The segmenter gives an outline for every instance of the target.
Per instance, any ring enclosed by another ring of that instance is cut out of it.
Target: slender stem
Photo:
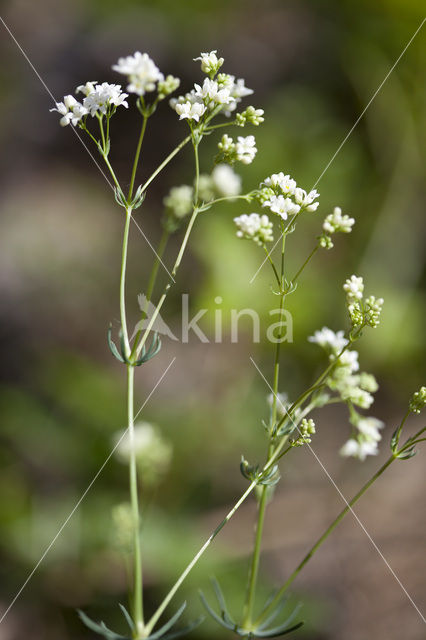
[[[97,115],[98,118],[100,130],[102,141],[102,147],[105,155],[106,149],[106,141],[103,124],[103,116],[101,115]]]
[[[263,244],[264,249],[266,253],[268,261],[269,261],[274,273],[275,277],[277,281],[278,286],[281,287],[281,281],[274,263],[265,244]]]
[[[195,162],[195,177],[194,200],[194,209],[197,207],[199,198],[199,185],[200,169],[199,164],[198,143],[193,141],[194,154]]]
[[[165,287],[158,303],[155,309],[135,351],[137,359],[146,341],[150,331],[156,319],[167,296],[169,290],[175,281],[174,279],[181,262],[185,250],[194,224],[199,211],[199,210],[195,203],[191,217],[189,222],[179,251],[171,273],[172,280],[167,283]],[[196,170],[195,190],[194,197],[194,202],[198,201],[199,166],[198,149],[198,145],[194,144],[194,151]]]
[[[239,195],[231,196],[226,196],[215,199],[206,203],[207,204],[209,205],[213,205],[221,202],[230,201],[234,201],[238,199],[242,199],[248,201],[248,198],[249,194],[243,194]]]
[[[210,131],[221,128],[236,125],[236,120],[234,120],[232,121],[216,125],[211,125],[205,128],[204,131]]]
[[[392,455],[351,500],[330,525],[315,543],[284,584],[258,619],[254,622],[254,627],[258,627],[264,619],[265,620],[279,602],[288,588],[293,582],[303,568],[344,517],[367,490],[382,474],[396,458]]]
[[[246,600],[244,609],[242,627],[250,628],[255,597],[259,566],[261,546],[264,523],[268,494],[268,485],[263,485],[261,491],[256,529],[255,541],[249,575]],[[276,343],[274,367],[273,392],[271,422],[271,429],[275,425],[277,414],[277,398],[279,387],[280,354],[281,346],[281,334]],[[284,281],[284,267],[285,245],[286,234],[284,233],[282,237],[281,262],[281,275],[279,279],[281,289]],[[280,319],[284,306],[285,294],[281,294],[280,299]],[[268,448],[267,460],[268,462],[273,452],[273,445],[270,441]]]
[[[128,413],[128,425],[130,454],[129,477],[130,493],[133,527],[133,558],[134,562],[133,575],[133,617],[138,634],[142,634],[144,629],[143,608],[142,564],[140,534],[140,522],[137,471],[136,454],[134,443],[134,371],[133,365],[127,365],[127,391]]]
[[[103,158],[105,163],[113,179],[115,185],[120,192],[121,192],[121,187],[113,169],[106,155],[104,153]]]
[[[170,236],[170,234],[167,230],[163,230],[163,232],[157,249],[156,256],[152,270],[150,276],[147,287],[145,309],[141,310],[145,313],[149,302],[151,301],[152,295],[155,285],[160,263]],[[130,358],[134,357],[138,343],[140,337],[142,333],[141,329],[136,333],[131,353]]]
[[[311,252],[305,261],[295,275],[290,281],[294,284],[304,269],[310,261],[315,254],[318,249],[319,249],[319,245],[317,244]]]
[[[151,618],[145,627],[145,634],[149,635],[157,622],[168,605],[188,575],[217,535],[228,522],[250,494],[256,486],[256,482],[253,481],[225,517],[215,529],[191,561],[180,575],[177,580]]]
[[[148,118],[145,114],[143,118],[141,130],[135,154],[130,183],[128,195],[128,201],[130,202],[133,192],[136,174],[139,161],[140,154],[143,140],[147,124]]]
[[[145,191],[149,185],[162,170],[177,154],[191,139],[191,135],[188,135],[165,159],[157,168],[151,175],[143,185],[142,187],[142,191]]]
[[[123,236],[121,269],[120,282],[120,309],[121,329],[123,333],[125,347],[126,349],[126,357],[128,357],[130,352],[130,348],[128,335],[126,315],[125,290],[127,257],[130,222],[132,215],[132,210],[129,206],[126,210],[126,219],[124,232]]]

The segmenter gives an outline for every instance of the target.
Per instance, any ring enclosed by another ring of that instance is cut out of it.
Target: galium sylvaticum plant
[[[256,606],[256,590],[266,507],[280,478],[279,465],[286,455],[296,455],[300,447],[310,447],[318,435],[310,412],[333,402],[347,405],[350,435],[339,453],[361,459],[377,454],[383,422],[362,412],[370,409],[378,385],[373,375],[360,370],[357,351],[353,347],[366,329],[375,329],[379,323],[383,298],[364,294],[364,279],[353,274],[343,285],[348,313],[348,329],[335,332],[325,326],[307,339],[323,349],[326,361],[323,373],[295,399],[290,400],[282,391],[280,375],[281,339],[275,340],[272,378],[266,408],[268,415],[262,420],[265,436],[265,451],[257,463],[251,464],[243,458],[239,467],[248,484],[246,490],[189,563],[151,617],[147,619],[143,605],[143,586],[140,515],[141,489],[167,466],[172,451],[151,425],[134,421],[134,371],[155,356],[161,347],[161,342],[153,327],[176,277],[195,222],[200,215],[213,215],[215,204],[226,202],[231,206],[238,198],[257,210],[234,218],[237,238],[255,243],[270,266],[274,292],[282,314],[287,297],[294,292],[304,270],[317,251],[332,249],[336,234],[351,232],[355,220],[336,208],[324,218],[321,233],[308,256],[295,274],[286,274],[284,259],[288,244],[301,216],[310,216],[318,210],[320,194],[315,190],[307,192],[289,175],[280,172],[265,178],[248,193],[241,193],[241,178],[233,169],[238,164],[251,164],[257,153],[255,136],[221,134],[223,128],[258,126],[264,121],[264,110],[250,106],[240,110],[242,100],[253,93],[242,80],[221,71],[224,61],[214,50],[199,57],[204,78],[186,94],[170,98],[180,85],[178,77],[163,75],[148,54],[139,52],[119,60],[112,68],[127,79],[126,94],[120,85],[90,81],[76,88],[76,97],[68,95],[52,110],[60,113],[60,125],[78,127],[95,145],[114,183],[115,200],[122,209],[124,225],[119,298],[120,320],[118,340],[108,331],[109,348],[127,373],[127,400],[128,426],[117,443],[117,453],[129,464],[130,506],[120,505],[113,514],[131,548],[131,612],[120,605],[130,630],[127,635],[121,635],[93,621],[80,611],[81,620],[92,630],[110,640],[175,638],[188,632],[202,621],[197,620],[182,630],[174,627],[185,605],[158,629],[157,624],[183,582],[213,540],[252,492],[258,501],[256,533],[250,563],[243,611],[231,617],[219,585],[214,582],[218,611],[200,594],[206,609],[218,624],[245,638],[284,636],[303,625],[296,610],[283,621],[283,607],[289,586],[323,542],[375,480],[396,460],[406,460],[414,455],[416,444],[424,440],[425,427],[405,439],[401,436],[409,413],[419,413],[426,402],[426,388],[422,387],[411,399],[407,411],[391,438],[389,458],[352,499],[314,544],[286,581],[259,611]],[[164,198],[163,232],[146,286],[146,297],[140,304],[142,317],[133,334],[129,332],[125,291],[128,240],[132,216],[138,216],[151,184],[176,155],[189,143],[193,150],[195,177],[188,184],[174,187]],[[187,128],[187,135],[142,185],[135,185],[147,123],[167,97],[171,108]],[[110,160],[113,117],[129,107],[129,103],[141,113],[141,127],[127,189],[118,181]],[[182,239],[168,282],[152,303],[159,266],[171,235],[182,232]],[[218,134],[217,153],[211,173],[201,173],[199,150],[204,137]],[[280,248],[279,259],[275,259],[271,250],[275,238]],[[144,324],[148,303],[154,310]]]

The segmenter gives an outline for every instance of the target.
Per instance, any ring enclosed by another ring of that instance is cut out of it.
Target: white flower
[[[156,87],[156,83],[164,80],[164,76],[146,52],[143,54],[138,51],[131,56],[119,58],[118,63],[112,66],[113,70],[124,75],[128,76],[129,83],[126,89],[130,92],[139,95],[143,95],[147,92],[154,91]]]
[[[234,221],[238,229],[236,234],[238,238],[252,239],[256,244],[260,245],[273,240],[273,224],[265,214],[261,216],[257,213],[253,213],[249,215],[245,214],[235,218]]]
[[[384,423],[380,420],[373,417],[363,417],[365,418],[360,418],[355,427],[363,434],[363,436],[369,440],[377,442],[381,440],[381,435],[378,430],[384,428]]]
[[[321,330],[317,330],[313,336],[308,337],[308,341],[315,343],[324,348],[331,350],[337,354],[348,344],[348,340],[344,336],[344,332],[343,330],[336,332],[324,326]]]
[[[128,104],[125,99],[129,95],[121,92],[121,85],[110,84],[105,82],[105,83],[95,85],[92,91],[87,94],[82,104],[93,117],[98,111],[102,114],[106,114],[110,106],[123,106],[128,108]]]
[[[221,196],[226,197],[237,196],[241,191],[241,178],[228,164],[219,164],[213,169],[211,176],[215,187]]]
[[[168,195],[163,200],[165,206],[172,211],[173,215],[177,218],[182,218],[191,213],[193,205],[193,188],[188,185],[180,185],[182,186],[172,187]]]
[[[297,187],[294,191],[294,195],[295,201],[309,212],[313,212],[319,207],[319,202],[313,202],[321,195],[314,189],[308,193],[303,189]]]
[[[377,455],[378,451],[377,442],[373,441],[367,441],[363,440],[359,441],[352,438],[344,444],[340,451],[340,455],[347,457],[357,457],[363,462],[368,455]]]
[[[95,86],[97,83],[97,81],[88,81],[83,85],[79,85],[76,89],[75,93],[82,93],[86,96],[95,91]]]
[[[252,134],[246,137],[238,136],[236,146],[235,144],[236,158],[244,164],[250,164],[253,160],[257,152],[255,137]]]
[[[355,372],[359,370],[359,366],[358,359],[359,355],[357,351],[353,350],[346,350],[338,359],[341,366],[347,367],[350,372],[351,373]]]
[[[188,101],[184,103],[176,103],[175,108],[176,113],[180,116],[179,120],[185,119],[194,120],[198,122],[201,116],[205,113],[206,109],[205,105],[199,102],[192,103]]]
[[[149,456],[151,457],[158,456],[159,452],[163,453],[164,443],[156,428],[152,425],[146,422],[138,422],[134,426],[133,449],[137,457],[144,457]],[[128,461],[132,450],[130,435],[128,430],[120,431],[116,436],[117,445],[115,452],[120,459],[124,462]]]
[[[231,95],[237,99],[241,99],[249,95],[253,94],[253,90],[245,86],[245,80],[241,78],[235,81],[231,89]]]
[[[342,211],[340,207],[335,207],[332,214],[329,214],[325,219],[323,225],[323,230],[327,233],[332,234],[336,232],[342,232],[347,233],[351,232],[353,224],[355,223],[355,219],[345,215],[342,216]]]
[[[66,126],[71,123],[74,127],[78,123],[80,119],[88,113],[87,109],[71,95],[64,96],[63,102],[55,103],[55,108],[49,110],[52,111],[57,111],[62,116],[60,120],[60,126]]]
[[[194,62],[195,61],[201,60],[201,68],[204,73],[209,74],[213,74],[217,73],[218,69],[223,65],[224,58],[218,58],[216,54],[217,54],[217,50],[212,50],[214,51],[201,53],[200,57],[194,58]]]
[[[225,87],[220,89],[216,81],[205,78],[202,88],[199,84],[194,84],[195,93],[194,94],[197,98],[201,98],[206,103],[220,104],[227,104],[230,102],[234,101],[229,89]]]
[[[291,178],[289,174],[285,175],[281,172],[277,174],[273,174],[265,179],[262,184],[275,190],[279,191],[285,195],[294,195],[297,185],[295,180]]]
[[[362,299],[364,289],[363,278],[352,275],[349,279],[348,278],[343,286],[343,288],[347,295],[348,301],[354,302]]]
[[[288,215],[292,215],[297,214],[300,210],[300,206],[296,204],[289,198],[280,195],[278,196],[273,196],[268,200],[263,203],[263,207],[268,207],[271,211],[279,215],[283,220],[287,219]]]

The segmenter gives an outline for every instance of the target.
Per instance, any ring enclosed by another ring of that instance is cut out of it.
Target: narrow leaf
[[[267,631],[263,632],[255,632],[255,637],[262,638],[270,638],[282,636],[286,635],[291,632],[296,630],[303,626],[304,622],[300,622],[289,629],[286,625]]]
[[[124,363],[124,359],[123,358],[120,354],[115,344],[112,340],[112,325],[110,325],[108,329],[107,335],[108,339],[108,344],[111,351],[115,358],[119,360],[120,362]]]
[[[161,637],[170,630],[173,625],[177,622],[186,607],[186,601],[183,604],[167,623],[166,623],[159,629],[155,632],[149,636],[151,640],[155,640]]]
[[[125,607],[121,604],[119,602],[119,606],[132,632],[133,631],[134,631],[136,627],[129,613]]]
[[[177,631],[162,637],[162,640],[172,640],[187,634],[188,633],[198,626],[203,622],[205,618],[201,616],[183,628]]]

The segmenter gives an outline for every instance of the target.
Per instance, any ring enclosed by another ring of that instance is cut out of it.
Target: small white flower
[[[98,111],[102,114],[106,114],[110,106],[123,106],[128,108],[128,104],[125,99],[129,95],[121,92],[121,85],[110,84],[105,82],[105,83],[95,85],[92,91],[88,93],[83,102],[83,106],[87,109],[91,116],[95,116]]]
[[[284,195],[293,195],[297,187],[296,181],[290,177],[290,175],[285,175],[282,171],[277,174],[273,174],[265,179],[262,184],[273,189],[279,192]]]
[[[273,224],[266,215],[260,215],[255,213],[248,215],[245,214],[233,219],[238,229],[236,234],[238,238],[244,238],[253,240],[257,245],[262,245],[266,242],[269,242],[273,240]]]
[[[373,417],[363,417],[365,418],[360,418],[355,427],[363,434],[363,436],[369,440],[379,442],[382,436],[378,431],[384,427],[384,423],[380,420]]]
[[[364,289],[363,278],[353,275],[349,278],[348,278],[343,286],[343,288],[347,295],[348,300],[353,301],[357,301],[362,299]]]
[[[215,81],[205,77],[202,88],[198,83],[193,86],[195,90],[194,95],[198,98],[202,99],[207,104],[213,103],[213,104],[228,104],[234,100],[228,88],[219,88],[218,83]]]
[[[268,200],[263,203],[263,207],[268,207],[271,211],[279,215],[283,220],[287,219],[288,215],[293,215],[297,214],[300,210],[300,206],[294,203],[290,198],[286,198],[282,195],[277,196],[273,196]]]
[[[143,95],[147,92],[154,91],[156,87],[156,83],[164,80],[164,77],[148,54],[137,51],[131,56],[119,58],[118,63],[112,66],[112,69],[124,75],[128,76],[129,84],[126,89],[131,93],[135,93],[138,95]]]
[[[348,233],[351,232],[353,224],[355,223],[355,219],[345,215],[342,216],[342,211],[340,207],[335,207],[332,214],[329,214],[325,219],[323,225],[323,229],[326,233],[331,234],[338,232]]]
[[[344,444],[340,451],[340,455],[347,457],[356,457],[362,461],[369,455],[377,455],[378,451],[377,442],[373,441],[359,441],[352,438]]]
[[[164,198],[163,203],[173,214],[178,219],[185,217],[191,213],[193,205],[193,188],[188,185],[180,185],[182,186],[172,187],[168,195]]]
[[[201,60],[201,68],[204,73],[209,74],[213,74],[217,73],[218,69],[222,66],[224,62],[224,58],[218,58],[216,54],[217,54],[217,50],[212,50],[214,51],[201,53],[199,57],[193,59],[196,61]]]
[[[359,355],[357,351],[353,350],[346,350],[338,359],[341,366],[347,367],[351,374],[359,370],[359,365],[358,361]]]
[[[246,137],[238,136],[236,145],[235,146],[236,156],[237,160],[245,164],[250,164],[253,160],[257,152],[255,137],[252,134]]]
[[[79,85],[76,89],[75,93],[82,93],[86,96],[95,91],[95,86],[97,83],[97,81],[88,81],[83,85]]]
[[[241,178],[228,164],[219,164],[213,169],[211,176],[215,187],[220,195],[224,197],[229,197],[238,195],[241,191]]]
[[[313,202],[321,195],[315,189],[307,193],[304,189],[296,188],[294,192],[294,196],[295,200],[298,204],[309,212],[313,212],[319,207],[319,202]]]
[[[200,102],[196,102],[192,103],[188,101],[184,103],[179,103],[175,105],[175,109],[176,113],[180,116],[179,120],[185,119],[194,120],[198,122],[200,118],[206,111],[206,106]]]
[[[287,414],[287,411],[291,403],[289,403],[288,394],[284,392],[280,392],[276,394],[276,409],[278,417],[282,417]],[[270,393],[267,397],[267,402],[270,408],[273,409],[274,399],[274,394]]]
[[[50,109],[51,112],[56,111],[62,116],[60,120],[60,125],[65,126],[72,124],[74,127],[80,120],[84,116],[88,113],[87,109],[71,95],[64,96],[63,102],[55,103],[55,108]]]
[[[308,337],[308,341],[315,343],[324,348],[331,350],[337,354],[348,344],[348,340],[344,336],[344,332],[343,330],[336,332],[324,326],[321,330],[317,330],[313,336]]]

